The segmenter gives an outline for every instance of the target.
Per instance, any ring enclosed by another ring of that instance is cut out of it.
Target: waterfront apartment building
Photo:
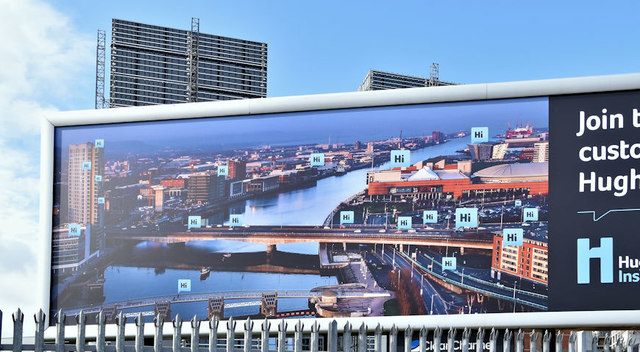
[[[507,273],[511,275],[525,278],[547,284],[548,282],[548,245],[546,239],[538,238],[524,237],[522,246],[503,246],[503,240],[502,235],[495,234],[493,240],[492,263],[491,269],[492,277],[500,279],[502,273]]]
[[[104,170],[104,148],[98,143],[87,142],[82,144],[70,145],[69,150],[68,179],[68,223],[90,224],[93,225],[101,223],[100,198],[103,197],[101,184],[102,174]]]
[[[442,81],[438,79],[435,80],[423,77],[405,75],[381,71],[375,70],[370,70],[358,89],[360,91],[384,90],[388,89],[411,88],[420,87],[443,86],[455,85],[455,83]]]
[[[201,33],[197,30],[190,31],[139,23],[118,19],[112,19],[112,32],[110,82],[110,106],[115,107],[166,104],[267,97],[267,44],[265,43]]]

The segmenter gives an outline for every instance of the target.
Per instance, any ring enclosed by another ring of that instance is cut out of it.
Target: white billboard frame
[[[95,110],[85,110],[47,113],[41,119],[40,227],[41,251],[40,279],[41,287],[40,305],[45,312],[49,311],[50,300],[52,233],[54,131],[56,127],[112,123],[175,120],[200,117],[245,116],[279,113],[436,103],[535,97],[548,97],[558,95],[611,92],[640,89],[640,73],[613,75],[466,85],[313,95],[150,106]],[[589,327],[621,327],[640,326],[640,310],[621,310],[617,311],[607,311],[499,313],[464,315],[405,316],[387,317],[349,318],[354,326],[363,322],[380,322],[384,329],[389,329],[393,323],[401,330],[409,326],[474,327],[572,328]],[[332,319],[318,318],[320,325],[325,328]]]

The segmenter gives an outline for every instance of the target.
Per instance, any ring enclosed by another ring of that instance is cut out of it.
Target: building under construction
[[[110,107],[179,103],[267,97],[267,44],[265,43],[201,33],[199,29],[199,19],[193,17],[190,30],[182,30],[116,19],[112,21],[111,65],[110,72]],[[105,102],[100,89],[100,64],[104,65],[99,34],[96,98],[96,107],[101,108],[99,101]]]
[[[422,77],[404,75],[393,73],[374,70],[370,70],[358,90],[363,91],[380,90],[406,88],[441,86],[457,85],[456,83],[441,81],[439,78],[439,64],[433,63],[431,67],[430,75],[428,78]]]

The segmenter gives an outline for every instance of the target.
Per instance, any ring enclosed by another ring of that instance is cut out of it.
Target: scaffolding
[[[105,47],[106,39],[106,32],[103,30],[98,30],[97,33],[96,60],[96,77],[95,100],[95,109],[99,109],[108,108],[109,104],[105,99],[105,76],[106,66],[105,59],[106,51]]]
[[[199,57],[198,53],[199,41],[199,18],[192,18],[191,23],[191,30],[188,34],[187,56],[188,68],[188,75],[187,98],[188,102],[198,102],[198,65]]]
[[[428,86],[432,86],[431,87],[440,85],[439,82],[439,64],[435,62],[431,64],[430,74],[429,77]]]

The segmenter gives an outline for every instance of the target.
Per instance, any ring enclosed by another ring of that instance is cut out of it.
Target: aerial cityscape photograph
[[[116,313],[175,316],[224,317],[341,317],[543,311],[547,309],[548,107],[546,98],[524,99],[370,108],[70,127],[56,128],[51,315],[61,308],[71,318],[81,310],[88,314],[106,311],[113,320]]]

